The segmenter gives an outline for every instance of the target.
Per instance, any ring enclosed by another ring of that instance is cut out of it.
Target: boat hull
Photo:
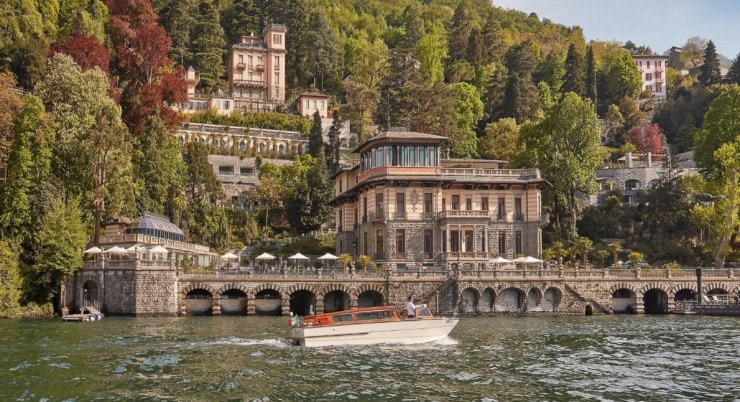
[[[447,337],[460,320],[456,318],[430,318],[428,319],[413,319],[384,322],[362,323],[357,323],[342,325],[320,326],[302,326],[292,328],[291,333],[294,343],[302,346],[313,347],[344,345],[398,344],[414,344],[431,342]]]

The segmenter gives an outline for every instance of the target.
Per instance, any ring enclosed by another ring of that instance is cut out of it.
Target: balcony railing
[[[442,176],[467,176],[472,177],[476,176],[481,177],[499,177],[525,179],[537,179],[541,178],[540,173],[538,169],[488,169],[466,168],[443,168],[441,171]]]
[[[407,215],[405,211],[397,211],[399,212],[395,212],[394,217],[395,215],[395,219],[407,219]]]
[[[245,87],[266,88],[267,86],[267,82],[265,81],[249,80],[240,79],[236,79],[238,80],[234,80],[234,85],[238,87]]]
[[[242,62],[236,64],[236,68],[240,70],[244,70],[246,68],[246,64]]]
[[[374,221],[385,220],[385,215],[383,210],[379,210],[377,211],[376,211],[369,213],[369,219],[370,221]]]
[[[489,211],[467,210],[448,210],[439,212],[438,217],[439,219],[450,218],[485,218],[489,218]]]

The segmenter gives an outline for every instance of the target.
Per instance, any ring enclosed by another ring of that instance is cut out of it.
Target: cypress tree
[[[718,83],[721,81],[720,65],[715,46],[711,40],[710,40],[705,48],[703,57],[704,63],[700,68],[700,74],[697,79],[705,86],[707,86]]]
[[[318,157],[319,153],[323,151],[324,144],[322,132],[322,124],[321,117],[318,111],[316,111],[313,116],[313,123],[310,131],[309,138],[309,145],[308,153],[314,157]]]
[[[585,79],[586,87],[586,97],[592,100],[595,109],[597,105],[597,80],[593,50],[590,45],[587,50],[586,61],[586,75]]]
[[[208,93],[216,89],[221,87],[223,83],[221,78],[224,73],[225,69],[223,62],[223,56],[226,47],[224,31],[220,24],[220,18],[217,10],[211,0],[202,0],[199,6],[199,17],[198,22],[194,28],[192,35],[194,39],[192,43],[192,52],[194,60],[195,68],[200,74],[200,84],[204,92]]]
[[[726,76],[726,79],[729,83],[740,84],[740,52],[733,61],[733,63],[728,72]]]
[[[585,79],[584,75],[585,71],[583,57],[577,50],[573,44],[571,44],[568,50],[565,63],[566,73],[564,83],[562,89],[562,93],[573,92],[583,98],[585,94]]]
[[[327,151],[327,165],[330,174],[334,173],[339,166],[340,158],[340,135],[342,123],[341,118],[338,111],[334,111],[333,120],[332,124],[329,130],[328,137],[329,143]]]

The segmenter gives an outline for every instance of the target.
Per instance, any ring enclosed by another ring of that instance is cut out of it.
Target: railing
[[[465,168],[443,168],[440,173],[444,176],[471,176],[494,177],[519,178],[520,179],[537,179],[541,178],[540,173],[538,169],[487,169]]]
[[[394,217],[395,215],[395,219],[406,219],[407,217],[407,215],[405,211],[398,211],[400,212],[395,212]]]
[[[438,213],[438,219],[451,218],[453,217],[458,218],[489,218],[490,214],[490,211],[482,210],[483,211],[475,210],[446,210]]]
[[[378,210],[380,211],[374,211],[369,213],[369,220],[372,221],[376,221],[383,220],[385,219],[385,215],[383,210]]]
[[[238,79],[233,81],[235,86],[248,87],[258,87],[262,88],[267,87],[267,81],[247,80],[242,79]]]
[[[236,64],[236,68],[242,70],[246,68],[246,64],[242,62]]]

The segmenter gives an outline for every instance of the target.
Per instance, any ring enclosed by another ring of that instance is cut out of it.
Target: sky
[[[541,20],[547,18],[554,22],[568,26],[577,25],[581,27],[587,40],[618,41],[623,43],[630,40],[638,46],[645,45],[650,47],[655,53],[662,54],[672,46],[683,46],[689,37],[698,36],[713,41],[719,53],[733,60],[740,52],[740,1],[736,0],[640,0],[492,0],[493,6],[519,10],[526,13],[535,12]]]

